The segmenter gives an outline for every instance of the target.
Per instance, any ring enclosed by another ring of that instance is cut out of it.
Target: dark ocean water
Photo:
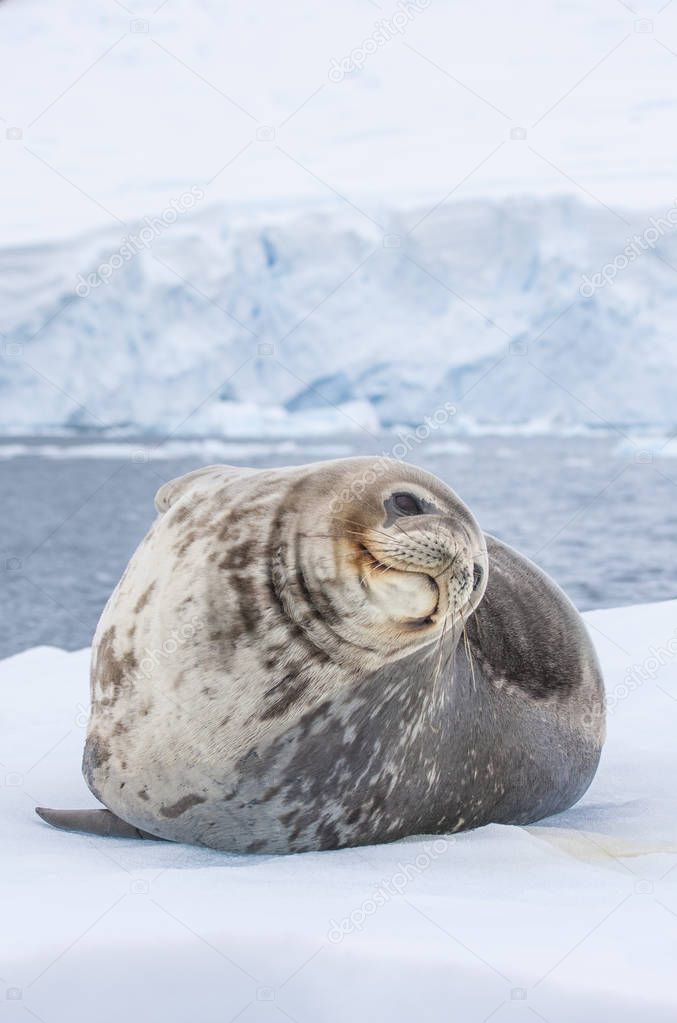
[[[554,577],[580,609],[646,602],[677,597],[677,459],[647,461],[622,451],[616,438],[602,437],[568,439],[550,438],[483,437],[463,440],[446,446],[432,440],[415,448],[407,459],[433,472],[455,489],[476,515],[482,527],[525,553]],[[9,442],[0,445],[0,490],[3,500],[4,526],[0,548],[0,658],[43,643],[73,650],[89,645],[100,612],[133,551],[153,520],[153,495],[162,482],[215,459],[197,450],[181,458],[142,461],[134,444],[114,457],[81,457],[60,447],[57,458],[24,454],[8,458]],[[317,440],[311,446],[298,442],[290,451],[262,454],[261,444],[227,461],[259,466],[297,463],[320,459]],[[366,443],[344,440],[329,449],[333,453],[379,454],[392,447],[393,438],[385,439],[381,447],[365,438]]]

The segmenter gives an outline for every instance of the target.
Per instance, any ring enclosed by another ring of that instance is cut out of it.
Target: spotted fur
[[[352,459],[261,472],[215,465],[164,485],[155,499],[160,514],[105,608],[94,639],[91,676],[92,707],[83,767],[89,787],[112,812],[139,832],[233,851],[286,852],[388,841],[417,832],[450,832],[494,821],[524,823],[563,809],[579,798],[594,774],[604,733],[602,686],[597,662],[580,617],[558,588],[527,560],[481,531],[467,508],[443,483],[421,470],[380,459]],[[390,494],[411,491],[424,512],[397,518]]]

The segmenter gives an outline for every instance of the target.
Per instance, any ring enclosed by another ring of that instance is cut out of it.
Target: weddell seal
[[[604,732],[603,684],[593,647],[577,610],[536,566],[497,539],[484,535],[469,510],[448,486],[419,468],[382,458],[351,458],[296,467],[255,470],[215,465],[162,485],[155,500],[159,515],[134,555],[102,614],[91,653],[91,711],[83,763],[86,783],[108,810],[37,810],[46,821],[69,830],[190,842],[228,851],[285,853],[384,842],[419,833],[447,833],[495,822],[526,824],[570,807],[587,789],[598,763]]]

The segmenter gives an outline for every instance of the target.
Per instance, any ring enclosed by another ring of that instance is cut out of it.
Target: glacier
[[[445,432],[536,427],[543,430],[629,427],[667,431],[675,421],[673,380],[677,359],[672,327],[677,309],[677,239],[669,229],[608,283],[593,290],[582,283],[617,260],[634,231],[647,231],[647,213],[615,217],[602,207],[564,196],[464,200],[430,210],[420,205],[382,210],[383,231],[354,209],[336,206],[239,213],[224,204],[206,204],[180,216],[128,259],[112,259],[143,221],[122,230],[101,228],[63,242],[9,246],[0,250],[3,356],[0,366],[0,430],[5,433],[38,433],[51,430],[102,432],[124,429],[165,435],[274,436],[365,431],[418,423],[446,408]]]
[[[524,0],[518,12],[497,0],[464,7],[461,31],[457,3],[425,4],[390,41],[338,82],[331,72],[372,38],[379,4],[348,0],[339,8],[298,0],[292,32],[285,6],[249,5],[245,13],[213,0],[135,0],[135,5],[6,0],[0,6],[0,57],[8,98],[0,115],[0,433],[130,433],[226,439],[376,434],[392,427],[412,428],[439,413],[446,433],[612,430],[668,436],[673,426],[675,242],[672,224],[623,268],[617,269],[634,234],[644,243],[675,207],[672,154],[676,5],[664,4],[646,19],[625,3],[591,5],[583,0]],[[587,287],[606,266],[615,270],[602,287]],[[140,247],[129,240],[144,233],[153,236]],[[397,2],[377,16],[393,20]]]

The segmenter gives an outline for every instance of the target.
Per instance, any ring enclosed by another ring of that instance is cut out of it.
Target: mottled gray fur
[[[156,498],[160,516],[134,556],[101,617],[92,654],[92,709],[83,767],[90,788],[118,819],[149,835],[241,852],[288,852],[390,841],[412,833],[446,833],[492,822],[527,823],[567,808],[585,792],[595,772],[604,735],[603,686],[596,658],[581,618],[562,592],[527,559],[481,531],[467,509],[445,485],[420,469],[374,459],[350,459],[281,470],[243,470],[214,466],[165,485]],[[399,519],[384,507],[401,489],[414,493],[426,514]],[[72,816],[70,826],[88,829],[87,817]],[[62,811],[56,824],[69,826]]]

